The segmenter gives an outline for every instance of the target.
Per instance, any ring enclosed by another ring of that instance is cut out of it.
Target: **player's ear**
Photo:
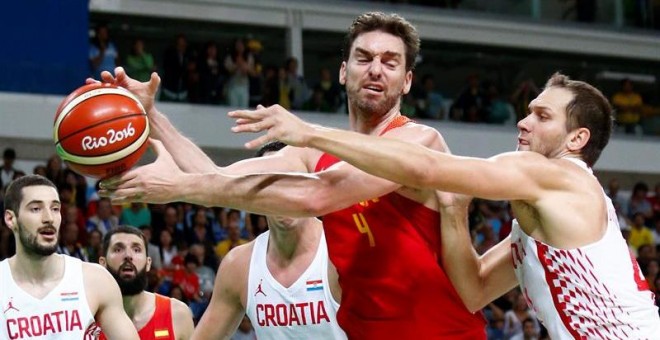
[[[13,231],[14,231],[14,226],[16,223],[14,222],[17,218],[14,212],[14,211],[7,209],[4,212],[4,222],[7,227]]]
[[[100,256],[98,260],[100,265],[107,268],[107,262],[105,257],[104,256]]]
[[[146,267],[146,271],[149,272],[151,269],[152,262],[152,258],[151,257],[147,257]]]
[[[339,74],[339,82],[341,85],[345,85],[346,83],[346,61],[343,61],[340,67]]]
[[[588,142],[590,138],[590,133],[589,129],[583,127],[573,130],[569,135],[568,145],[568,149],[572,151],[577,151],[581,150],[585,147]]]

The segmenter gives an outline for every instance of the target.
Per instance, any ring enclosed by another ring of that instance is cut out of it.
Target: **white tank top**
[[[64,258],[65,264],[64,276],[54,289],[41,299],[35,298],[16,285],[12,276],[8,260],[0,261],[0,306],[2,310],[0,317],[0,339],[51,339],[56,340],[75,339],[83,339],[87,340],[96,339],[99,331],[94,322],[94,317],[89,308],[84,288],[82,272],[82,260],[68,256],[55,254],[51,256],[60,256]]]
[[[558,249],[532,238],[523,231],[516,220],[513,221],[511,236],[512,256],[516,275],[527,302],[547,329],[551,339],[660,339],[660,320],[654,298],[636,261],[621,234],[616,213],[610,199],[603,192],[603,196],[606,201],[608,218],[607,230],[602,239],[594,243],[574,249]],[[584,162],[574,159],[569,159],[591,173]]]
[[[332,296],[327,274],[328,270],[328,253],[324,234],[322,232],[316,255],[311,264],[297,280],[288,288],[284,287],[271,275],[266,263],[269,231],[258,236],[254,245],[250,265],[248,283],[246,314],[250,318],[258,339],[346,339],[346,335],[337,323],[336,315],[339,305]]]

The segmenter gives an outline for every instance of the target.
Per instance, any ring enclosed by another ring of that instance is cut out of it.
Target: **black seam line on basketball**
[[[71,133],[63,138],[60,138],[58,142],[57,141],[55,145],[60,144],[67,139],[76,134],[87,129],[93,128],[100,125],[118,120],[120,119],[133,117],[142,115],[146,116],[146,114],[142,113],[132,113],[130,114],[118,117],[91,125],[90,125]]]

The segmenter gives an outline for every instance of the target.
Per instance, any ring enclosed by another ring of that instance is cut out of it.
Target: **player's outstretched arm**
[[[233,249],[224,257],[219,267],[214,286],[213,294],[210,303],[194,331],[191,339],[196,340],[230,339],[237,329],[245,313],[244,299],[246,299],[250,258],[252,251],[253,242]]]
[[[468,207],[470,199],[461,195],[446,193],[441,193],[441,231],[443,264],[448,276],[467,308],[472,312],[479,311],[489,303],[516,286],[517,282],[511,261],[510,236],[503,240],[481,256],[477,254],[472,244],[468,223]]]
[[[114,204],[133,202],[162,203],[181,201],[208,206],[220,206],[245,210],[260,214],[313,217],[337,210],[358,202],[380,196],[398,189],[400,185],[365,173],[344,162],[317,174],[294,173],[256,173],[248,175],[235,176],[214,172],[206,174],[193,174],[185,173],[178,168],[160,141],[150,140],[158,156],[155,162],[129,171],[119,176],[102,181],[100,196],[111,197]]]
[[[256,132],[263,131],[267,133],[246,144],[247,147],[255,147],[264,141],[276,139],[288,144],[301,147],[311,147],[332,154],[369,173],[409,187],[431,189],[461,193],[476,197],[503,200],[517,199],[532,200],[540,195],[540,184],[553,178],[555,173],[548,173],[557,167],[547,167],[548,159],[536,153],[524,152],[504,154],[488,159],[453,156],[415,141],[418,137],[409,135],[405,136],[397,135],[397,128],[385,134],[383,138],[347,131],[316,126],[306,123],[291,113],[277,106],[273,106],[266,109],[233,111],[228,115],[235,119],[237,125],[231,129],[235,132]]]
[[[107,338],[111,340],[139,339],[137,331],[130,319],[125,312],[122,301],[122,295],[116,282],[106,269],[97,264],[83,263],[83,273],[85,288],[87,293],[88,299],[96,302],[97,308],[95,316],[95,320],[99,324]]]
[[[184,303],[175,299],[171,299],[172,309],[172,314],[173,328],[177,340],[187,340],[191,338],[194,329],[194,325],[192,313],[189,307]]]

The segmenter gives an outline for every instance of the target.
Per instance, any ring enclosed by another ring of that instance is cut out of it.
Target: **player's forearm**
[[[216,171],[218,168],[212,160],[194,143],[190,139],[183,136],[169,120],[169,119],[154,107],[149,114],[151,133],[152,137],[161,141],[170,153],[177,164],[184,172],[195,173],[203,173]]]
[[[442,250],[443,265],[447,274],[465,305],[472,313],[484,307],[490,301],[485,301],[484,295],[485,281],[480,275],[480,265],[479,258],[471,243],[471,238],[468,226],[467,215],[467,208],[462,208],[453,207],[441,209],[441,228]]]
[[[316,203],[324,199],[313,193],[314,189],[310,182],[313,175],[301,174],[297,175],[291,174],[279,174],[273,173],[233,176],[216,172],[203,174],[187,174],[178,185],[181,192],[181,201],[207,206],[219,206],[243,210],[259,214],[270,215],[281,215],[295,217],[313,217],[319,214]]]
[[[348,131],[319,127],[315,127],[312,133],[307,140],[307,146],[332,154],[343,160],[368,173],[409,187],[420,188],[424,187],[423,176],[416,175],[420,170],[419,164],[424,164],[429,157],[431,150],[423,146],[388,138],[379,138]]]

